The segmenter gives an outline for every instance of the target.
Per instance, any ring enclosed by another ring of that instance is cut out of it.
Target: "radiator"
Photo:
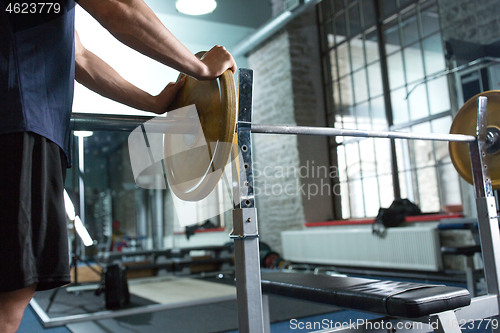
[[[386,237],[382,238],[372,234],[371,226],[347,226],[317,227],[304,230],[297,230],[285,231],[281,233],[282,241],[283,256],[287,261],[316,264],[326,264],[346,266],[434,271],[442,270],[442,261],[438,231],[435,222],[421,226],[415,225],[388,229]]]

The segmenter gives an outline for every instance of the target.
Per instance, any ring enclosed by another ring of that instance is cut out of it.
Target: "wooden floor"
[[[158,281],[150,280],[144,283],[134,283],[128,286],[130,293],[143,298],[148,299],[156,303],[164,304],[168,304],[220,298],[231,299],[236,299],[236,288],[229,285],[207,282],[201,280],[186,278],[177,278],[173,277],[163,281]]]

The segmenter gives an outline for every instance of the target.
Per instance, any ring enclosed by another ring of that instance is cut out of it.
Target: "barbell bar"
[[[477,139],[473,136],[469,135],[455,134],[423,133],[392,131],[360,130],[338,128],[320,127],[298,126],[252,124],[250,124],[251,130],[252,133],[273,134],[307,135],[328,136],[339,136],[362,137],[379,138],[398,139],[421,140],[443,141],[452,142],[472,142]]]
[[[237,110],[238,104],[233,75],[227,70],[217,81],[198,81],[188,76],[172,105],[175,110],[195,104],[197,120],[193,122],[192,117],[176,117],[169,113],[164,117],[101,115],[74,114],[72,118],[72,127],[76,130],[107,130],[130,131],[141,125],[147,127],[144,132],[165,133],[164,150],[166,174],[174,192],[180,199],[193,201],[202,199],[220,180],[222,172],[217,172],[214,177],[213,171],[223,171],[235,146],[235,131],[248,131],[252,133],[296,135],[340,136],[374,138],[444,141],[449,142],[450,156],[453,164],[461,176],[472,184],[472,173],[468,145],[462,144],[476,141],[476,101],[478,96],[488,97],[486,148],[487,152],[486,162],[492,167],[491,179],[494,190],[500,188],[500,143],[500,101],[500,91],[493,91],[480,94],[467,101],[457,114],[451,127],[450,134],[346,129],[340,128],[276,125],[256,124],[237,120]],[[199,150],[192,147],[207,146],[207,152],[201,155]],[[190,139],[186,140],[186,134],[190,134]],[[193,132],[193,126],[198,127]]]
[[[106,114],[80,113],[73,113],[71,117],[70,126],[73,131],[114,131],[131,132],[141,125],[148,124],[148,131],[155,133],[163,133],[167,132],[175,134],[185,134],[190,132],[196,124],[193,120],[188,118],[172,117],[137,116]]]
[[[244,122],[238,122],[237,124],[240,128],[249,126],[251,133],[270,134],[299,135],[334,136],[364,137],[398,139],[443,141],[454,142],[472,142],[477,139],[471,135],[456,134],[422,133],[395,131],[359,130],[339,128],[321,127],[279,125],[259,124],[251,124]],[[150,128],[151,133],[188,134],[194,122],[190,119],[162,117],[138,116],[109,115],[86,113],[74,113],[71,119],[72,129],[76,131],[119,131],[130,132],[147,122],[152,125]],[[489,133],[487,140],[493,144],[497,142],[499,134]]]

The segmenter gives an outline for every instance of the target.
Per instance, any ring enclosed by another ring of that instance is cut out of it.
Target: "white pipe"
[[[291,12],[290,11],[286,11],[274,18],[247,37],[246,37],[231,49],[234,57],[244,56],[260,44],[265,41],[279,30],[288,24],[292,20],[314,5],[318,4],[322,0],[304,0],[304,3]]]
[[[462,142],[473,142],[477,139],[472,135],[452,134],[428,133],[401,132],[395,131],[356,130],[352,129],[321,127],[295,126],[276,125],[251,124],[251,129],[249,130],[253,133],[274,134],[309,135],[330,136],[346,136],[361,137],[384,138],[419,140],[447,141]],[[238,124],[242,125],[242,121]]]

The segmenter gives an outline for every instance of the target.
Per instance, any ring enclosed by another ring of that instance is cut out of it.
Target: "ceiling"
[[[175,4],[176,0],[144,0],[151,8],[155,12],[169,15],[173,15],[181,17],[186,17],[215,22],[248,27],[257,28],[264,24],[267,21],[271,19],[271,0],[217,0],[217,7],[213,13],[197,16],[191,16],[180,13],[175,9]]]

